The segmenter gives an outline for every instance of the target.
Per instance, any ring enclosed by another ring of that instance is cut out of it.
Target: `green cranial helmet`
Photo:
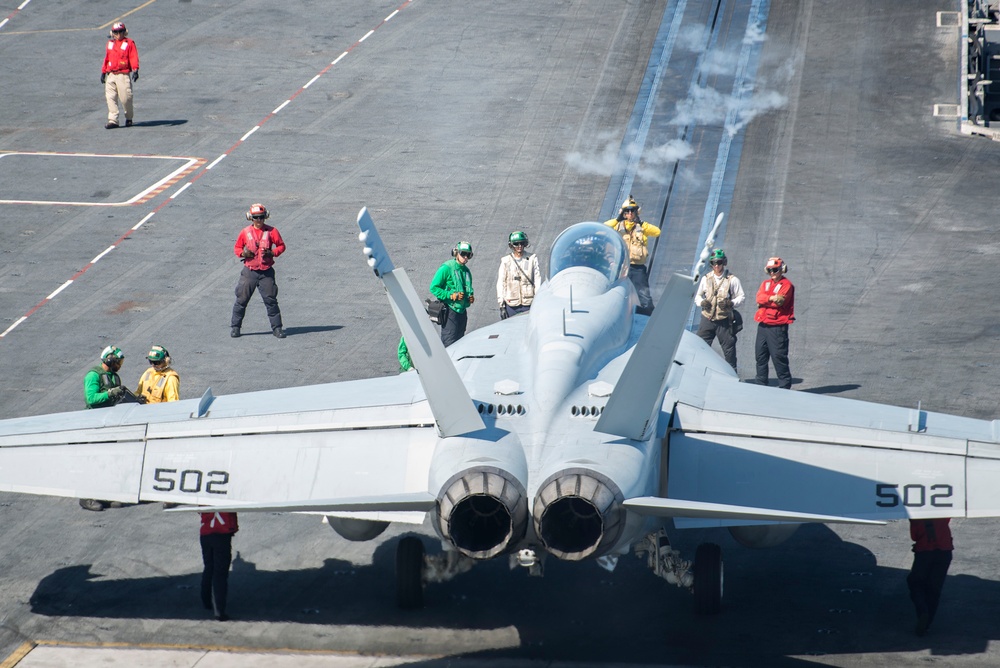
[[[528,238],[525,232],[521,231],[513,231],[509,236],[508,245],[512,246],[516,244],[522,244],[526,247],[529,245]]]
[[[152,362],[163,362],[169,355],[168,351],[163,346],[155,345],[151,347],[146,359]]]
[[[726,265],[728,261],[725,253],[723,249],[716,249],[712,251],[709,259],[709,263],[713,265],[718,264]]]
[[[124,359],[124,355],[120,348],[113,345],[108,345],[102,352],[100,358],[102,362],[107,363],[107,362],[120,361]]]
[[[453,255],[458,256],[456,255],[462,254],[467,255],[470,259],[473,255],[471,243],[465,241],[461,241],[457,243],[453,252]]]

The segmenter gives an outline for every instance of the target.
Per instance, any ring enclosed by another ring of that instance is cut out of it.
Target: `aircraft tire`
[[[399,541],[396,551],[396,594],[398,607],[405,609],[417,609],[423,607],[423,583],[422,579],[424,547],[420,539],[412,536],[406,536]]]
[[[705,615],[712,615],[720,613],[723,591],[723,563],[720,545],[712,543],[703,543],[697,547],[694,566],[694,580],[693,589],[696,614]]]

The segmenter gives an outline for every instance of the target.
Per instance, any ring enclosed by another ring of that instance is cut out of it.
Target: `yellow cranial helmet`
[[[638,213],[640,209],[639,205],[637,203],[631,195],[629,195],[622,204],[620,209],[620,213],[623,214],[627,211],[634,211]]]

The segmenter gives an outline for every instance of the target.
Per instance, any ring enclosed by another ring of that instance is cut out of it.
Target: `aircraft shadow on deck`
[[[339,559],[327,559],[321,568],[264,572],[242,556],[235,559],[230,581],[229,612],[237,622],[285,622],[322,625],[359,625],[467,630],[516,629],[519,647],[476,652],[475,656],[577,661],[653,663],[676,662],[689,665],[814,666],[813,662],[789,657],[930,650],[936,656],[980,654],[1000,635],[995,623],[1000,584],[969,575],[948,575],[939,615],[929,635],[920,639],[913,634],[914,617],[905,584],[907,570],[878,566],[874,554],[859,544],[846,542],[824,525],[806,525],[782,546],[757,551],[740,547],[721,529],[674,532],[674,545],[690,556],[696,544],[709,539],[722,545],[726,559],[726,597],[722,614],[714,618],[694,615],[690,593],[657,580],[638,557],[624,555],[612,574],[591,563],[573,564],[549,559],[544,578],[529,578],[523,570],[510,571],[505,560],[486,562],[446,583],[428,585],[425,594],[426,607],[412,612],[397,609],[394,600],[395,538],[376,547],[372,566],[358,566]],[[40,581],[30,600],[32,612],[47,616],[142,619],[211,619],[199,600],[200,570],[184,575],[105,580],[88,563],[60,568]],[[192,564],[200,564],[197,544],[193,544]],[[256,638],[240,638],[247,645]],[[428,548],[435,542],[423,537]]]

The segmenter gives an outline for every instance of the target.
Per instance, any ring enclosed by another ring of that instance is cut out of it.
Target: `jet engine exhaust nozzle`
[[[524,538],[527,528],[527,502],[523,486],[505,470],[494,468],[481,468],[464,471],[444,486],[438,500],[438,529],[442,537],[449,541],[462,553],[474,559],[489,559],[502,553]]]
[[[598,473],[584,470],[570,471],[557,473],[541,486],[534,500],[533,514],[536,532],[548,551],[558,558],[571,561],[581,560],[615,544],[621,534],[625,519],[623,496],[615,483]]]

